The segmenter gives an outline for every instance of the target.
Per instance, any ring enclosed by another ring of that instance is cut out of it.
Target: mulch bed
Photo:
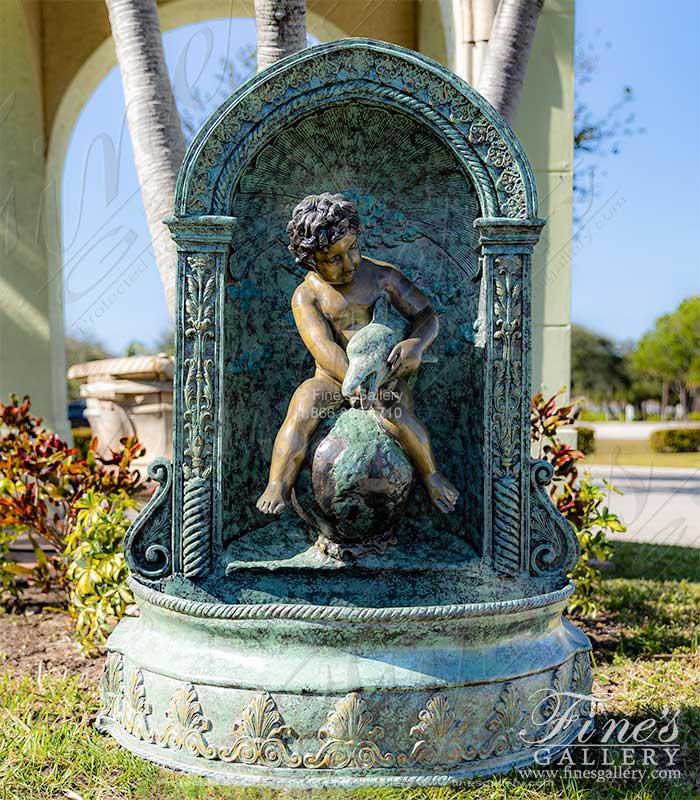
[[[578,616],[569,617],[570,621],[585,633],[591,641],[594,655],[603,654],[612,654],[617,648],[620,640],[624,633],[625,628],[617,615],[601,612],[595,618]]]
[[[0,670],[6,670],[14,675],[47,673],[62,674],[66,673],[78,676],[80,688],[95,687],[101,674],[103,657],[86,657],[72,634],[69,618],[65,612],[45,609],[55,598],[37,593],[29,597],[21,612],[0,614]]]

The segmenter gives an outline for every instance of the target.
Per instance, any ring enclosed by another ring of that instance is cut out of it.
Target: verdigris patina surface
[[[547,497],[550,465],[529,459],[531,255],[541,228],[531,167],[509,127],[471,87],[423,56],[385,43],[351,39],[307,49],[264,70],[235,92],[198,133],[185,158],[170,230],[179,250],[174,460],[151,465],[159,488],[130,529],[124,546],[141,617],[122,621],[109,640],[99,724],[132,751],[149,759],[230,783],[281,786],[441,785],[531,762],[538,748],[557,750],[573,739],[588,713],[585,703],[569,706],[568,725],[559,725],[563,693],[588,694],[591,680],[588,639],[561,617],[572,588],[567,576],[579,557],[575,534]],[[304,234],[305,221],[321,213],[313,236]],[[313,288],[299,313],[299,285]],[[408,410],[397,426],[389,411]]]

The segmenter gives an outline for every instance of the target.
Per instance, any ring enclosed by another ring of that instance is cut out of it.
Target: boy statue
[[[320,421],[342,405],[344,400],[341,389],[349,365],[346,348],[353,335],[372,321],[374,305],[383,297],[409,322],[409,337],[397,343],[388,358],[392,391],[380,392],[371,405],[378,411],[384,428],[402,446],[421,478],[433,504],[443,513],[453,511],[458,495],[457,490],[437,468],[428,432],[415,413],[407,378],[419,368],[424,354],[438,334],[438,318],[427,297],[395,267],[362,255],[359,248],[360,219],[355,207],[340,194],[324,193],[305,197],[296,207],[287,228],[291,241],[289,248],[299,265],[309,270],[303,281],[294,292],[291,305],[295,322],[302,339],[315,361],[315,374],[296,389],[290,402],[285,420],[275,439],[267,486],[257,502],[257,508],[264,513],[279,514],[288,502],[312,436]]]

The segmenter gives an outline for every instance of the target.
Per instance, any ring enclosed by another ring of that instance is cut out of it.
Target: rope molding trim
[[[431,606],[374,608],[368,607],[317,606],[305,604],[230,604],[195,601],[163,593],[145,586],[130,576],[128,583],[135,596],[157,607],[194,617],[226,620],[257,619],[274,619],[347,622],[373,622],[378,623],[404,620],[417,621],[433,621],[472,618],[502,614],[513,614],[524,611],[534,610],[561,603],[568,599],[574,591],[573,581],[555,591],[520,599],[490,602]]]

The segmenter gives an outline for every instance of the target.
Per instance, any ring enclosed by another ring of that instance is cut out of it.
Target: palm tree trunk
[[[669,386],[668,381],[664,380],[662,383],[661,410],[661,421],[665,421],[666,417],[666,409],[668,405],[669,401]]]
[[[177,255],[174,243],[162,221],[173,212],[176,181],[185,150],[180,121],[164,59],[162,40],[155,0],[106,0],[124,91],[128,124],[136,168],[156,260],[170,314],[174,317]]]
[[[306,47],[306,0],[255,0],[255,6],[257,37],[257,60],[258,72],[282,58]]]
[[[543,0],[501,0],[493,23],[485,60],[479,77],[478,90],[509,123],[513,122],[520,97],[528,61]]]
[[[683,383],[679,383],[678,389],[680,410],[681,420],[687,420],[688,406],[688,393],[687,389]]]

